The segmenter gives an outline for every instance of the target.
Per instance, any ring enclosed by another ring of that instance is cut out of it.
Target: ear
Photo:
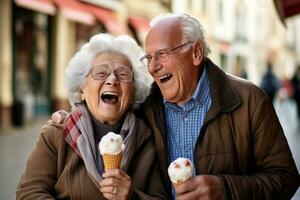
[[[83,91],[80,92],[81,100],[84,101],[85,100],[85,96]]]
[[[85,100],[84,89],[83,89],[78,86],[77,89],[78,93],[80,96],[81,101],[84,101]]]
[[[202,62],[204,55],[204,49],[201,43],[200,42],[196,42],[195,46],[194,44],[193,53],[193,64],[196,66],[200,65],[201,61]]]

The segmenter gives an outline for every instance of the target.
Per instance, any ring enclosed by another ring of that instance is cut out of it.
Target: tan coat
[[[19,200],[58,199],[89,200],[104,199],[99,189],[98,185],[88,173],[82,159],[76,154],[64,140],[63,135],[63,130],[52,126],[46,131],[40,134],[36,147],[28,159],[25,171],[20,180],[16,193],[17,199]],[[135,141],[135,152],[133,158],[129,163],[128,170],[125,172],[131,177],[133,188],[133,197],[130,199],[168,199],[166,191],[164,187],[157,163],[151,130],[138,118],[137,125],[138,136]]]
[[[298,172],[293,159],[281,126],[276,115],[271,102],[261,90],[253,84],[249,82],[226,74],[217,67],[208,58],[206,61],[207,73],[209,81],[212,104],[205,118],[204,123],[197,141],[195,152],[195,164],[197,174],[213,174],[219,176],[222,182],[226,199],[232,199],[251,200],[256,199],[261,200],[272,199],[290,199],[299,186],[300,181]],[[167,174],[167,151],[166,147],[164,106],[161,94],[157,86],[154,86],[152,93],[148,98],[144,104],[145,113],[150,125],[154,132],[156,147],[158,152],[161,170],[163,171],[165,182],[169,181]]]

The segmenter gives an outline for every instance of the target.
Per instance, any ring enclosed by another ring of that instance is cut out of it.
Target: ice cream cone
[[[105,170],[112,169],[119,169],[121,165],[122,155],[122,153],[119,153],[114,155],[110,154],[105,154],[101,157],[103,157],[104,166]]]
[[[103,136],[100,142],[99,143],[99,147],[100,153],[102,156],[105,170],[112,169],[119,169],[121,165],[122,155],[123,157],[123,151],[125,147],[123,140],[121,136],[112,132],[110,132]]]
[[[178,158],[169,165],[168,172],[170,179],[175,189],[181,184],[186,181],[192,177],[193,169],[193,165],[191,161],[189,159],[180,157],[181,158]]]

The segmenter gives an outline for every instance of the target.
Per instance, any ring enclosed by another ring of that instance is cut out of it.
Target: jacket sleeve
[[[149,174],[149,179],[145,193],[144,193],[137,189],[133,189],[133,198],[130,199],[137,200],[166,200],[171,199],[168,197],[168,193],[164,185],[163,184],[163,180],[157,164],[157,161],[152,168],[154,170],[150,173]]]
[[[56,174],[57,164],[57,156],[55,145],[55,133],[49,132],[42,132],[39,136],[36,146],[27,161],[26,167],[24,172],[17,187],[16,194],[16,200],[43,199],[56,199],[51,195],[55,193],[54,192],[54,186],[56,182],[57,172]]]
[[[271,102],[262,92],[258,91],[258,94],[254,95],[254,103],[250,103],[256,107],[249,109],[253,111],[250,115],[250,132],[252,140],[253,156],[254,165],[255,169],[255,173],[248,175],[219,175],[223,183],[227,199],[291,199],[298,188],[300,182],[299,175],[286,139],[283,131]]]
[[[161,172],[159,167],[157,158],[157,154],[155,150],[152,136],[145,140],[140,138],[139,140],[145,142],[142,142],[137,150],[133,156],[134,158],[131,163],[131,172],[128,173],[132,175],[132,180],[135,180],[135,183],[133,183],[133,196],[129,199],[138,200],[159,200],[170,199],[168,195],[168,191],[164,183]],[[147,135],[150,129],[146,130],[142,130],[143,135]]]

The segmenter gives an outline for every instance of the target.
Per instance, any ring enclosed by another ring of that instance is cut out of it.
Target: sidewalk
[[[274,107],[278,116],[280,122],[283,128],[291,150],[295,161],[297,166],[298,172],[300,172],[300,150],[299,146],[300,142],[300,119],[298,119],[297,115],[296,106],[295,102],[292,101],[287,99],[283,101],[281,101],[277,99],[274,103]],[[300,200],[300,189],[299,187],[296,193],[293,198],[293,200]]]
[[[40,129],[41,125],[45,123],[48,118],[43,118],[30,124],[25,127],[21,128],[15,128],[6,130],[0,129],[0,163],[1,161],[0,170],[0,200],[15,200],[15,190],[21,174],[24,170],[25,164],[28,157],[35,145],[35,142]]]

